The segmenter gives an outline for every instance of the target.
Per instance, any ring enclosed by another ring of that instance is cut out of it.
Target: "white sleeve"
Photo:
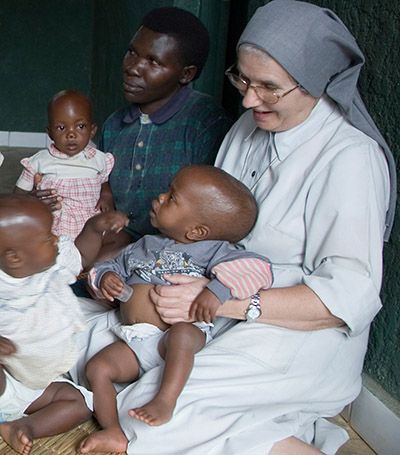
[[[66,236],[60,236],[58,245],[59,253],[57,257],[57,263],[63,266],[71,272],[74,276],[76,278],[82,270],[82,266],[81,255],[79,251],[75,245],[72,237]]]
[[[382,252],[386,210],[388,205],[389,181],[387,166],[385,160],[373,146],[364,144],[360,147],[354,146],[346,148],[324,167],[310,188],[306,204],[305,217],[307,243],[304,260],[304,283],[316,293],[332,314],[344,320],[348,327],[350,336],[356,336],[366,329],[382,306],[379,297],[382,275]]]

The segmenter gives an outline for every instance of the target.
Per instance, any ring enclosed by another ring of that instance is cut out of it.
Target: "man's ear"
[[[179,82],[182,84],[180,85],[186,85],[190,83],[193,79],[197,73],[197,68],[195,65],[191,65],[189,66],[185,66],[183,70],[183,74]]]
[[[209,237],[210,233],[210,229],[205,225],[199,225],[194,227],[186,233],[187,240],[188,239],[192,241],[200,241],[205,240]]]
[[[22,258],[16,250],[12,249],[5,251],[4,258],[6,267],[10,270],[15,270],[20,268],[23,266],[24,262]]]
[[[97,132],[97,130],[98,128],[96,123],[94,123],[91,125],[91,129],[90,138],[91,140],[95,135]]]

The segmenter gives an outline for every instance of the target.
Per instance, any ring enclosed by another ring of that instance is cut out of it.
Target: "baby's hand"
[[[119,295],[125,285],[117,273],[111,271],[105,273],[101,279],[100,285],[100,289],[103,295],[110,301],[114,301],[114,298]]]
[[[221,304],[220,300],[216,296],[213,292],[206,288],[198,295],[198,296],[194,301],[191,306],[189,313],[189,318],[194,318],[198,322],[202,322],[211,323],[215,319],[217,310]]]
[[[87,221],[92,224],[92,228],[96,231],[101,233],[109,231],[113,231],[117,233],[121,231],[123,227],[127,226],[129,222],[129,218],[121,212],[116,211],[112,211],[106,212],[95,216]]]
[[[7,338],[0,336],[0,355],[4,355],[3,356],[12,354],[16,352],[16,348],[14,344]],[[1,359],[0,362],[1,364]]]

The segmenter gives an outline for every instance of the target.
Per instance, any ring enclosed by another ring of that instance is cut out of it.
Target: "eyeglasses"
[[[245,96],[249,88],[253,89],[259,98],[269,104],[276,104],[279,100],[293,91],[298,88],[301,84],[298,84],[294,87],[290,89],[282,94],[279,94],[272,90],[264,86],[252,85],[249,81],[233,71],[236,66],[236,62],[226,70],[225,74],[233,86],[238,89],[242,96]]]

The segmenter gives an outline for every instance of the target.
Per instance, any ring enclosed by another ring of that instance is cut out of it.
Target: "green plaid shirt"
[[[114,154],[115,163],[109,179],[116,209],[129,216],[130,222],[127,230],[135,240],[146,234],[157,233],[150,223],[149,213],[152,201],[162,192],[166,192],[174,175],[181,167],[192,164],[213,164],[216,154],[225,135],[232,123],[230,116],[209,96],[184,87],[163,107],[149,116],[150,122],[146,123],[140,116],[139,108],[135,105],[125,107],[113,113],[104,124],[99,149]]]

